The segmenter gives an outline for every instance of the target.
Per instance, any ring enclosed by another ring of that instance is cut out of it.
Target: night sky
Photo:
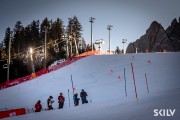
[[[66,26],[69,18],[75,15],[77,16],[79,20],[83,27],[83,36],[88,44],[90,41],[90,25],[89,18],[92,17],[96,18],[95,22],[93,25],[93,35],[94,41],[98,39],[102,39],[105,41],[105,45],[103,46],[103,50],[108,50],[108,34],[107,25],[113,25],[111,32],[111,49],[114,50],[118,45],[122,50],[122,39],[128,39],[126,46],[127,48],[128,43],[134,41],[142,36],[146,31],[152,22],[155,20],[162,24],[165,29],[170,25],[172,20],[175,18],[179,19],[180,15],[180,0],[0,0],[0,40],[1,42],[4,38],[6,28],[9,27],[13,29],[17,21],[21,21],[24,26],[28,25],[34,20],[38,20],[42,21],[46,16],[49,19],[55,20],[60,17],[64,22],[65,27]]]

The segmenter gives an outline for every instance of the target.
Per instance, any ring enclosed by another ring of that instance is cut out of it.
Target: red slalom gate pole
[[[133,64],[131,62],[132,73],[133,75],[134,85],[136,97],[137,103],[138,101],[138,97],[136,88],[136,84],[134,75],[134,71]]]
[[[149,93],[149,89],[147,79],[146,73],[145,72],[145,76],[147,89],[148,95]]]

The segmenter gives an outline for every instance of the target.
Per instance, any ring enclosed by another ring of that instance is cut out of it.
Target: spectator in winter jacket
[[[49,110],[53,109],[52,104],[53,103],[54,103],[53,97],[51,96],[50,96],[47,101],[48,110]]]
[[[41,101],[39,100],[35,105],[35,112],[40,112],[42,109]]]
[[[62,93],[61,92],[59,98],[58,96],[59,109],[62,109],[63,108],[65,99]]]
[[[81,100],[82,100],[82,104],[87,103],[88,103],[87,99],[86,98],[87,94],[84,90],[83,88],[80,94]]]
[[[78,94],[77,92],[75,95],[74,93],[74,105],[77,106],[79,105],[79,101]]]

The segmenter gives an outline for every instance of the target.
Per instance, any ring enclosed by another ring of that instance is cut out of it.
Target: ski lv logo
[[[159,109],[154,109],[154,116],[174,116],[176,109],[171,110],[173,109],[163,109],[157,110]]]

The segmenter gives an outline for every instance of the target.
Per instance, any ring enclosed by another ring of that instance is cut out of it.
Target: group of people
[[[65,100],[65,96],[64,98],[63,93],[60,93],[59,97],[58,95],[58,99],[59,107],[57,108],[62,109],[63,108]],[[85,98],[88,96],[86,92],[85,92],[83,88],[80,94],[81,99],[82,103],[82,104],[87,103],[88,103],[88,100]],[[53,97],[52,96],[49,96],[48,100],[47,98],[47,104],[48,110],[52,110],[53,108],[52,104],[54,103]],[[39,100],[35,105],[35,112],[40,112],[42,109],[41,101]],[[75,93],[73,97],[74,101],[74,105],[77,106],[79,105],[79,102],[80,98],[78,98],[78,93]]]
[[[83,88],[80,94],[81,99],[82,103],[82,104],[87,103],[88,103],[87,98],[86,100],[87,94],[84,90]],[[75,95],[74,93],[74,105],[77,106],[79,105],[79,101],[78,94],[77,92]]]

